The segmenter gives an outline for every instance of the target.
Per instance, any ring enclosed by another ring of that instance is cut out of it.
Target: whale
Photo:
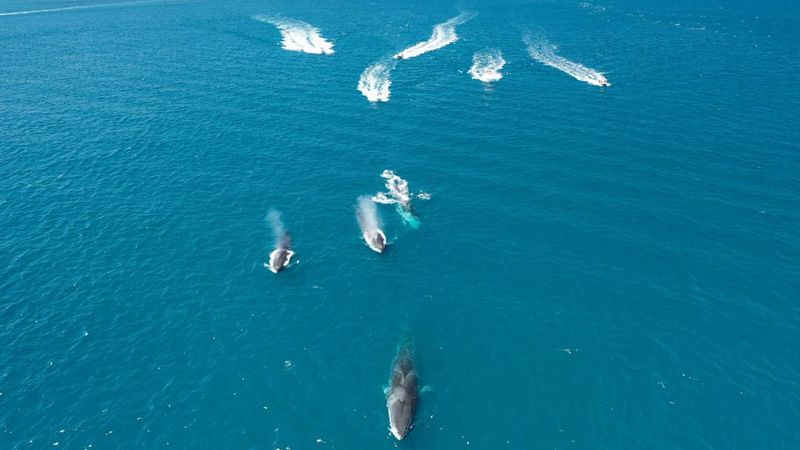
[[[277,241],[275,249],[269,254],[269,262],[265,266],[271,271],[276,274],[288,267],[295,253],[291,249],[291,235],[287,232],[282,230]]]
[[[291,249],[292,247],[292,240],[290,235],[283,223],[281,213],[275,209],[271,209],[267,215],[267,219],[271,227],[275,242],[274,250],[270,252],[268,262],[264,262],[264,266],[276,274],[289,266],[294,253]]]
[[[379,227],[374,230],[368,230],[363,232],[363,237],[368,247],[374,251],[382,254],[386,247],[387,243],[387,239],[384,233]]]
[[[386,397],[386,402],[391,434],[398,440],[405,438],[412,426],[418,402],[418,381],[410,347],[405,346],[398,354],[393,363],[391,378]]]
[[[381,221],[375,204],[369,196],[363,195],[358,198],[358,203],[356,209],[356,215],[362,236],[367,246],[372,250],[379,253],[383,253],[387,244],[387,240],[386,236],[380,227]]]
[[[277,273],[281,271],[286,268],[290,264],[292,256],[295,255],[293,251],[287,248],[279,247],[281,248],[277,248],[270,253],[268,267],[273,273]]]

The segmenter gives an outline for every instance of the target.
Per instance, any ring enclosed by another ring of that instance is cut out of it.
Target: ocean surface
[[[4,0],[0,5],[0,449],[147,449],[798,449],[800,445],[800,11],[796,2],[560,0],[534,1],[222,1]],[[430,200],[413,199],[420,226],[405,224],[393,205],[376,205],[390,244],[382,255],[364,245],[354,211],[359,196],[385,191],[380,173],[391,168]],[[399,443],[389,434],[384,393],[397,347],[405,338],[413,341],[420,384],[425,386],[412,431]],[[264,267],[274,242],[267,215],[280,210],[296,251],[293,265],[276,276]],[[592,85],[605,76],[611,87]]]

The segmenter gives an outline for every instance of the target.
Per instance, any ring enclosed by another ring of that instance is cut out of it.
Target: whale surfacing
[[[386,403],[389,419],[391,433],[396,439],[401,440],[406,436],[412,425],[418,401],[418,380],[412,357],[412,350],[407,344],[400,351],[394,361]]]
[[[269,255],[269,259],[268,263],[264,263],[264,266],[274,273],[278,273],[288,267],[294,254],[292,250],[292,240],[290,235],[283,223],[281,213],[273,209],[268,213],[267,218],[271,228],[275,240],[274,249]]]
[[[387,238],[381,228],[381,221],[377,209],[375,205],[369,196],[359,196],[356,211],[356,215],[363,239],[369,248],[376,252],[381,253],[385,250],[387,243]]]
[[[292,256],[295,255],[293,251],[286,248],[277,248],[270,253],[268,267],[273,273],[277,273],[288,267],[291,261]]]
[[[385,235],[383,231],[379,228],[371,231],[369,230],[364,231],[363,237],[369,248],[376,252],[381,253],[385,250],[387,244],[387,240]]]

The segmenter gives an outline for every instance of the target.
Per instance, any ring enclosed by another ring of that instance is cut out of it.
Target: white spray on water
[[[271,227],[274,238],[274,249],[269,255],[269,261],[264,266],[274,273],[277,273],[288,267],[294,254],[291,248],[291,239],[282,221],[281,213],[273,209],[268,212],[267,219]]]
[[[398,203],[405,207],[410,207],[411,196],[409,192],[408,181],[398,176],[391,170],[386,169],[381,173],[381,177],[386,179],[385,186],[389,192],[383,193],[378,193],[372,198],[375,203],[389,204]]]
[[[481,52],[475,53],[473,57],[473,63],[471,67],[468,71],[472,78],[486,83],[498,81],[503,77],[501,70],[506,63],[500,50],[488,50]]]
[[[385,185],[387,192],[380,192],[372,197],[373,202],[384,204],[395,204],[398,213],[406,224],[414,228],[419,228],[420,222],[412,207],[411,202],[413,197],[424,200],[430,199],[430,194],[423,192],[414,195],[410,193],[408,181],[398,176],[391,170],[387,169],[381,173],[381,177],[386,180]]]
[[[435,25],[433,31],[432,36],[427,40],[416,44],[404,50],[396,55],[399,59],[409,59],[441,48],[457,41],[459,38],[456,32],[456,26],[465,23],[474,17],[475,13],[463,13],[445,22]]]
[[[122,2],[86,5],[78,5],[54,8],[46,9],[28,10],[5,12],[0,12],[0,17],[7,16],[12,16],[36,14],[67,11],[87,9],[105,8],[116,7],[130,6],[153,3],[159,3],[163,0],[143,0],[141,1]]]
[[[606,87],[611,85],[603,74],[600,72],[569,60],[556,54],[557,46],[552,44],[542,37],[534,40],[528,33],[523,37],[523,41],[527,44],[529,55],[535,60],[543,64],[557,69],[571,76],[576,79],[587,83],[596,86]]]
[[[368,196],[361,196],[358,198],[357,211],[357,217],[360,228],[364,237],[373,237],[380,231],[381,223],[376,206]]]
[[[282,48],[291,51],[303,52],[313,54],[323,54],[330,55],[334,53],[333,44],[321,36],[319,29],[307,23],[298,20],[290,19],[277,18],[261,15],[253,16],[254,19],[262,22],[271,24],[278,28],[282,36]]]
[[[365,68],[360,77],[357,88],[370,102],[388,102],[391,94],[391,72],[396,66],[396,59],[409,59],[431,51],[436,50],[457,41],[458,37],[455,27],[466,22],[474,17],[474,13],[463,13],[441,24],[435,24],[431,38],[408,48],[395,55],[394,59],[378,61]]]
[[[273,234],[274,240],[274,249],[289,249],[291,244],[290,239],[282,220],[282,215],[278,210],[271,209],[268,213],[267,218]]]
[[[388,102],[390,97],[391,75],[391,71],[396,67],[396,60],[384,60],[374,63],[366,68],[361,75],[358,84],[358,90],[371,102]]]

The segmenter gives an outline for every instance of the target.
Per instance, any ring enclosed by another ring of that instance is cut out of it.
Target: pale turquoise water
[[[683,448],[799,448],[800,349],[798,92],[800,16],[795,5],[679,2],[517,2],[513,3],[251,2],[200,1],[142,3],[0,17],[0,448],[286,448],[392,448],[382,392],[397,344],[405,335],[415,340],[420,381],[431,388],[422,398],[415,428],[398,447],[418,449]],[[369,251],[361,242],[353,210],[357,196],[379,191],[387,167],[433,198],[415,202],[420,228],[405,227],[392,206],[380,206],[391,247],[383,256]],[[457,15],[462,10],[478,14],[457,29],[460,41],[397,65],[388,104],[371,105],[355,87],[365,66],[430,37],[433,26]],[[596,88],[530,59],[521,37],[527,32],[548,38],[563,56],[609,74],[611,89]],[[282,51],[277,29],[252,18],[261,13],[314,23],[335,46],[333,56]],[[299,264],[276,277],[262,266],[273,243],[265,217],[270,208],[280,209],[293,236]],[[489,89],[467,75],[474,52],[499,48],[507,61],[503,79]],[[49,9],[87,3],[6,0],[1,12]]]

